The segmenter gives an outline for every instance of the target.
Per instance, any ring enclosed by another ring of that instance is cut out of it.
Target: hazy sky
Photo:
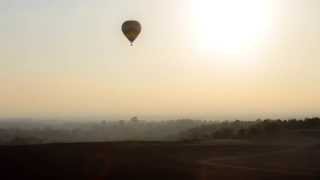
[[[215,119],[254,118],[299,117],[320,115],[320,0],[145,0],[0,0],[0,117],[48,117],[57,118],[80,117],[101,117],[124,118],[137,115],[143,118],[176,118],[185,117]],[[121,32],[121,24],[128,19],[135,19],[140,21],[143,27],[143,31],[132,48]]]

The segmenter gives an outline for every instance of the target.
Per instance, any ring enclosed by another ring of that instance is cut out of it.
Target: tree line
[[[213,123],[209,125],[205,125],[194,128],[188,130],[182,134],[181,138],[185,140],[198,140],[221,139],[250,139],[273,138],[284,136],[296,136],[300,133],[306,133],[303,135],[307,135],[316,137],[320,137],[320,118],[315,117],[313,118],[306,118],[302,120],[292,119],[287,120],[275,119],[277,120],[267,119],[263,120],[259,119],[255,121],[238,121],[240,120],[232,121],[228,121],[217,123]]]

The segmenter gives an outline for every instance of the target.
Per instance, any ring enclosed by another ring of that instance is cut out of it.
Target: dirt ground
[[[210,180],[214,179],[225,180],[233,179],[260,180],[291,179],[316,180],[320,179],[320,143],[296,146],[288,145],[266,145],[255,143],[234,143],[230,142],[208,143],[187,143],[165,142],[120,142],[116,143],[90,143],[68,144],[57,144],[22,146],[0,146],[0,180],[25,179],[58,179],[109,180]]]

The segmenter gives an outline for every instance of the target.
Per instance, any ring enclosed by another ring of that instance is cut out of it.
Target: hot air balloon
[[[127,20],[129,21],[125,21],[122,26],[122,31],[123,33],[127,38],[130,42],[130,43],[132,47],[133,43],[140,33],[141,31],[141,26],[139,22],[134,20]]]

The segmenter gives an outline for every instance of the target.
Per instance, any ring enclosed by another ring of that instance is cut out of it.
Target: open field
[[[90,143],[68,144],[57,144],[22,146],[0,146],[0,166],[1,170],[0,179],[4,180],[9,179],[76,179],[97,180],[101,179],[138,180],[204,180],[219,179],[223,180],[236,179],[261,179],[265,180],[284,179],[288,179],[292,180],[299,179],[320,179],[320,144],[305,145],[297,146],[268,145],[249,143],[190,143],[160,142],[119,142],[117,143]]]

